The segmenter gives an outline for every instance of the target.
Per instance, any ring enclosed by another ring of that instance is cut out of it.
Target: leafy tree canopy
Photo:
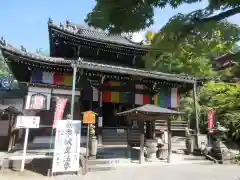
[[[40,54],[44,56],[49,56],[50,54],[49,50],[41,49],[43,48],[38,48],[37,50],[36,48],[36,53]]]
[[[203,88],[201,90],[199,94],[200,103],[202,108],[202,112],[206,117],[206,110],[210,108],[214,108],[216,111],[216,119],[223,125],[230,130],[228,135],[233,139],[238,140],[239,140],[240,136],[240,109],[239,111],[240,104],[239,100],[240,96],[240,85],[238,84],[231,84],[223,83],[219,82],[219,83],[210,82],[206,84],[205,84]],[[206,125],[207,121],[205,117],[205,121],[203,121]],[[206,130],[206,126],[205,124],[205,128]]]
[[[194,75],[199,76],[213,76],[220,75],[212,70],[212,64],[214,58],[232,50],[235,46],[240,37],[240,28],[237,26],[226,21],[221,21],[219,22],[215,22],[209,23],[196,30],[191,34],[187,35],[184,41],[182,41],[178,44],[174,43],[174,39],[169,38],[169,34],[165,35],[162,31],[156,33],[152,32],[148,32],[146,36],[148,41],[152,45],[154,49],[160,50],[156,52],[151,52],[145,57],[146,67],[152,69],[164,72],[173,73],[182,73]],[[221,71],[220,74],[222,75],[226,74],[231,72],[227,71]],[[169,28],[169,33],[171,28],[175,28],[170,26],[166,27]]]
[[[205,0],[130,0],[126,1],[112,0],[96,0],[96,4],[92,11],[87,16],[85,20],[88,24],[108,31],[114,33],[129,32],[133,32],[141,30],[151,26],[154,22],[154,8],[164,8],[168,6],[176,8],[183,4],[201,3]],[[172,32],[175,31],[174,34],[179,35],[176,37],[180,38],[184,37],[188,34],[194,29],[196,29],[206,23],[211,22],[216,22],[224,19],[236,14],[240,13],[240,0],[209,0],[206,8],[195,11],[185,15],[179,14],[171,18],[167,26],[173,22],[179,21],[173,25],[178,28],[171,29]]]
[[[4,59],[4,58],[1,53],[1,50],[0,52],[0,75],[9,75],[9,71],[8,67],[5,62]]]

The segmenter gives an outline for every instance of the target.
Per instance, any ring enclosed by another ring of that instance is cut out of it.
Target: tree
[[[38,48],[37,50],[36,48],[36,53],[40,54],[44,56],[49,56],[50,54],[49,50],[41,49],[43,48]]]
[[[236,49],[236,43],[239,39],[240,33],[239,34],[240,28],[226,21],[220,21],[222,22],[211,23],[206,26],[203,26],[194,33],[186,37],[184,42],[179,43],[177,47],[172,41],[168,44],[166,36],[163,36],[161,31],[156,33],[152,32],[147,32],[146,36],[147,38],[147,42],[152,44],[152,47],[159,50],[161,52],[150,52],[145,58],[146,65],[149,69],[153,69],[158,71],[172,73],[180,73],[189,74],[197,76],[207,76],[216,79],[223,77],[221,76],[231,75],[234,69],[229,69],[217,72],[213,71],[212,66],[212,62],[213,58]],[[234,91],[235,92],[239,90],[238,87],[229,87],[228,84],[222,84],[228,93],[226,99],[223,91],[221,97],[219,97],[218,102],[213,102],[208,99],[214,96],[218,97],[218,89],[210,89],[216,87],[210,83],[205,85],[197,99],[198,100],[197,107],[199,114],[201,132],[206,132],[207,128],[207,108],[215,108],[218,112],[218,120],[230,130],[229,137],[236,140],[240,134],[240,130],[238,133],[238,128],[240,125],[240,119],[236,117],[236,123],[234,120],[235,116],[239,116],[238,111],[232,109],[228,112],[224,112],[224,109],[230,109],[227,107],[231,106],[232,101],[230,99],[235,99],[235,103],[238,99],[238,94],[230,94]],[[189,93],[181,95],[180,110],[186,113],[185,119],[191,121],[191,127],[195,129],[195,116],[194,103],[191,90]],[[218,105],[222,100],[225,107],[219,107]],[[214,95],[210,93],[208,92],[214,92]]]
[[[216,109],[216,120],[218,121],[224,126],[229,129],[228,137],[229,137],[234,140],[239,140],[240,138],[240,109],[239,111],[240,103],[239,99],[240,97],[240,85],[238,84],[231,84],[220,82],[216,83],[214,82],[210,82],[206,84],[205,84],[203,88],[201,90],[199,94],[200,103],[202,108],[202,114],[207,114],[207,109],[212,108]],[[205,124],[205,128],[206,130],[206,125],[207,121],[206,121],[202,124]]]
[[[112,0],[97,0],[95,6],[91,12],[87,16],[85,20],[88,24],[107,31],[114,33],[129,32],[133,32],[150,27],[154,22],[154,8],[164,8],[168,6],[176,8],[183,4],[201,3],[205,0],[130,0],[126,1]],[[192,31],[200,27],[204,24],[211,22],[217,22],[234,15],[240,13],[240,0],[209,0],[206,9],[200,9],[191,13],[185,15],[179,14],[173,17],[166,26],[162,27],[164,28],[173,22],[178,21],[177,28],[170,30],[174,32],[175,36],[180,39],[184,37]]]
[[[1,50],[0,52],[0,75],[9,75],[9,71],[8,67],[5,62],[4,59],[4,58],[1,53]]]
[[[212,23],[202,27],[190,35],[185,38],[185,40],[176,45],[172,39],[172,41],[160,31],[156,33],[147,32],[147,41],[151,43],[152,47],[160,51],[151,52],[145,57],[146,67],[152,69],[159,71],[171,73],[182,73],[199,76],[215,76],[220,75],[212,70],[212,61],[214,57],[221,55],[229,51],[231,51],[240,37],[240,28],[237,26],[232,24],[227,21],[222,21],[220,22]],[[221,71],[220,73],[223,74],[227,72]],[[167,28],[172,28],[171,26]]]

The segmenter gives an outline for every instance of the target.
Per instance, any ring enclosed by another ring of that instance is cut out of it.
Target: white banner
[[[79,170],[79,165],[80,145],[81,124],[81,121],[73,120],[60,120],[62,121],[57,121],[56,132],[55,140],[54,153],[52,168],[52,173],[59,172],[74,172]]]

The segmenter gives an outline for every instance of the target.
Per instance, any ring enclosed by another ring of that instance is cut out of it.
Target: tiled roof
[[[184,113],[176,111],[169,109],[160,107],[155,105],[147,104],[145,105],[139,106],[139,107],[128,110],[123,112],[117,113],[117,115],[126,115],[128,114],[141,112],[142,113],[152,113],[157,114],[157,113],[161,114],[172,115],[180,115]]]
[[[0,49],[2,49],[4,57],[5,56],[9,55],[8,54],[23,57],[20,59],[24,59],[30,61],[34,63],[40,63],[54,65],[62,66],[66,66],[70,67],[73,63],[76,63],[80,69],[81,68],[96,71],[111,73],[116,73],[128,75],[138,76],[146,78],[151,78],[160,80],[164,80],[178,82],[192,83],[196,81],[198,79],[197,78],[185,75],[177,74],[171,74],[153,71],[149,71],[141,69],[130,68],[126,67],[103,64],[88,61],[88,59],[71,60],[67,60],[63,58],[56,58],[44,56],[40,55],[41,54],[31,53],[27,52],[26,49],[22,48],[22,50],[20,50],[8,45],[3,45],[3,42],[2,45],[0,43]]]
[[[142,50],[150,49],[150,46],[144,45],[140,43],[136,43],[132,41],[130,37],[127,35],[110,34],[103,31],[99,29],[96,29],[92,27],[80,25],[75,24],[68,21],[65,22],[67,23],[62,23],[59,25],[54,24],[51,19],[50,21],[49,19],[49,28],[69,33],[74,36],[80,38],[86,38],[93,41],[104,43],[109,43],[121,45],[127,47],[131,47],[139,49],[144,49]]]
[[[40,59],[40,62],[43,62],[57,64],[70,65],[72,61],[71,60],[67,60],[63,58],[58,58],[46,56],[40,55],[42,54],[27,52],[26,49],[23,47],[21,47],[21,50],[12,46],[8,44],[4,44],[6,45],[0,43],[0,49],[2,49],[4,54],[5,52],[6,54],[10,53],[15,54],[15,55],[25,57],[32,60],[32,61],[39,62]]]

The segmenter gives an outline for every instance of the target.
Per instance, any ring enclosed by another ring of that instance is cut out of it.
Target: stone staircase
[[[127,129],[125,128],[121,128],[123,129],[103,129],[102,133],[103,145],[127,145],[127,138],[128,134],[127,133]],[[132,133],[129,135],[131,138],[132,143],[134,143],[138,144],[140,141],[140,132],[137,128],[136,130],[132,130]]]
[[[131,160],[126,157],[127,153],[127,151],[126,147],[108,147],[110,148],[104,147],[99,147],[98,150],[97,157],[93,159],[94,158],[90,158],[88,161],[88,164],[87,169],[88,167],[88,172],[93,171],[102,171],[115,169],[117,165],[122,164],[130,164],[131,162]],[[85,171],[84,168],[85,158],[83,157],[81,157],[82,166],[83,168],[83,172]]]

